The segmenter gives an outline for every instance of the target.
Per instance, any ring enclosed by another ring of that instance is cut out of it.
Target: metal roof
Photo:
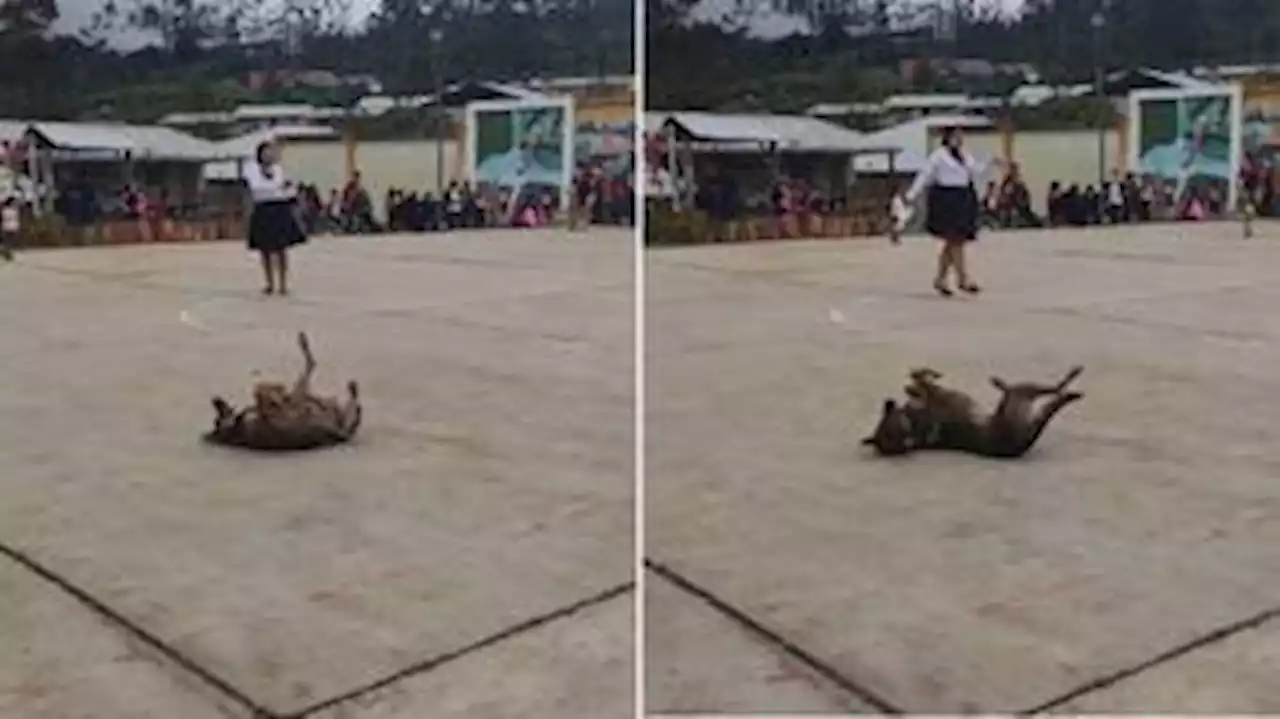
[[[883,101],[882,106],[887,109],[915,109],[958,108],[966,107],[972,99],[968,94],[921,93],[923,94],[907,94],[891,95]]]
[[[714,142],[737,143],[747,142],[764,143],[776,143],[780,149],[799,151],[865,151],[872,148],[862,134],[844,127],[816,118],[800,115],[739,114],[719,114],[696,112],[674,112],[666,115],[663,124],[674,123],[698,140]]]
[[[9,142],[15,142],[21,139],[25,134],[30,124],[24,121],[10,120],[0,120],[0,141]]]
[[[215,144],[167,127],[100,123],[36,122],[28,125],[28,132],[33,132],[57,149],[64,150],[120,154],[130,153],[134,158],[201,162],[223,158]]]

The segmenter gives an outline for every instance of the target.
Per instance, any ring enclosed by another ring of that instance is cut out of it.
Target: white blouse
[[[250,161],[245,164],[243,174],[251,195],[252,199],[255,204],[286,201],[294,199],[296,195],[296,190],[293,185],[286,180],[283,170],[278,164],[269,167],[270,176],[264,173],[262,167],[255,161]]]
[[[953,188],[961,188],[977,184],[990,167],[991,163],[980,161],[962,150],[963,163],[959,162],[946,147],[940,147],[930,154],[924,168],[919,172],[906,195],[907,202],[912,203],[930,186]]]

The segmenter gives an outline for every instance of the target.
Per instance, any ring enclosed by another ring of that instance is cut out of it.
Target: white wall
[[[1089,130],[1077,131],[1043,131],[1014,133],[1014,157],[1030,190],[1036,211],[1043,213],[1045,197],[1050,183],[1055,180],[1065,185],[1078,184],[1082,187],[1098,183],[1098,132]],[[1002,136],[998,133],[970,133],[965,135],[965,146],[976,155],[998,157],[1002,154]],[[1127,160],[1120,155],[1121,150],[1119,132],[1108,131],[1106,143],[1108,162],[1106,170],[1108,178],[1113,169],[1125,170]]]
[[[409,140],[405,141],[362,142],[357,145],[356,166],[379,214],[383,212],[383,200],[388,189],[393,188],[409,191],[438,193],[436,164],[437,148],[443,149],[443,181],[446,186],[453,179],[463,180],[464,176],[458,143],[447,141],[439,145],[433,140]],[[317,185],[326,200],[329,189],[340,189],[346,183],[345,148],[342,141],[315,142],[296,140],[287,142],[283,148],[283,163],[290,178],[297,182]]]

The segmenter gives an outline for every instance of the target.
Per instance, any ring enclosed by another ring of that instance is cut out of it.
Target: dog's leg
[[[303,398],[311,395],[310,381],[317,365],[310,347],[308,338],[305,332],[300,332],[298,336],[298,344],[303,357],[304,363],[303,369],[294,385],[292,393],[295,398]]]
[[[1065,392],[1068,386],[1078,378],[1082,373],[1084,369],[1083,366],[1077,366],[1072,368],[1056,386],[1056,393],[1060,394]]]
[[[221,397],[216,396],[211,399],[211,404],[215,410],[217,419],[221,421],[235,415],[234,407]]]
[[[339,418],[340,428],[340,434],[343,439],[350,439],[358,430],[362,421],[362,409],[360,401],[358,384],[353,380],[348,383],[348,400],[341,409]]]
[[[1054,417],[1066,407],[1082,399],[1084,395],[1078,392],[1067,392],[1058,395],[1041,407],[1032,420],[1029,431],[1015,456],[1020,456],[1029,450],[1038,440]]]
[[[909,372],[908,376],[914,383],[927,384],[935,382],[943,378],[942,374],[936,370],[926,367],[913,369]]]
[[[1059,395],[1066,391],[1067,387],[1078,378],[1083,371],[1083,367],[1077,366],[1069,371],[1060,382],[1054,385],[1046,385],[1029,382],[1011,384],[999,377],[990,377],[991,384],[1004,394],[1017,394],[1029,399],[1050,395]]]

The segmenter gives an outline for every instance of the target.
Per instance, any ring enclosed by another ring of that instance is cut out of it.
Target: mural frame
[[[1128,94],[1127,120],[1128,148],[1126,162],[1130,172],[1142,173],[1143,106],[1153,102],[1170,101],[1184,101],[1227,97],[1231,120],[1228,154],[1228,163],[1230,170],[1226,200],[1228,211],[1234,211],[1239,202],[1239,182],[1244,150],[1244,88],[1238,83],[1224,83],[1220,85],[1192,88],[1155,88],[1134,90]]]
[[[563,113],[561,142],[564,149],[564,166],[562,170],[559,205],[563,212],[570,208],[573,195],[573,181],[577,161],[575,156],[576,104],[570,95],[538,98],[486,100],[470,102],[465,106],[464,121],[465,140],[464,147],[465,176],[474,187],[477,183],[478,115],[492,113],[513,113],[521,110],[558,109]]]

